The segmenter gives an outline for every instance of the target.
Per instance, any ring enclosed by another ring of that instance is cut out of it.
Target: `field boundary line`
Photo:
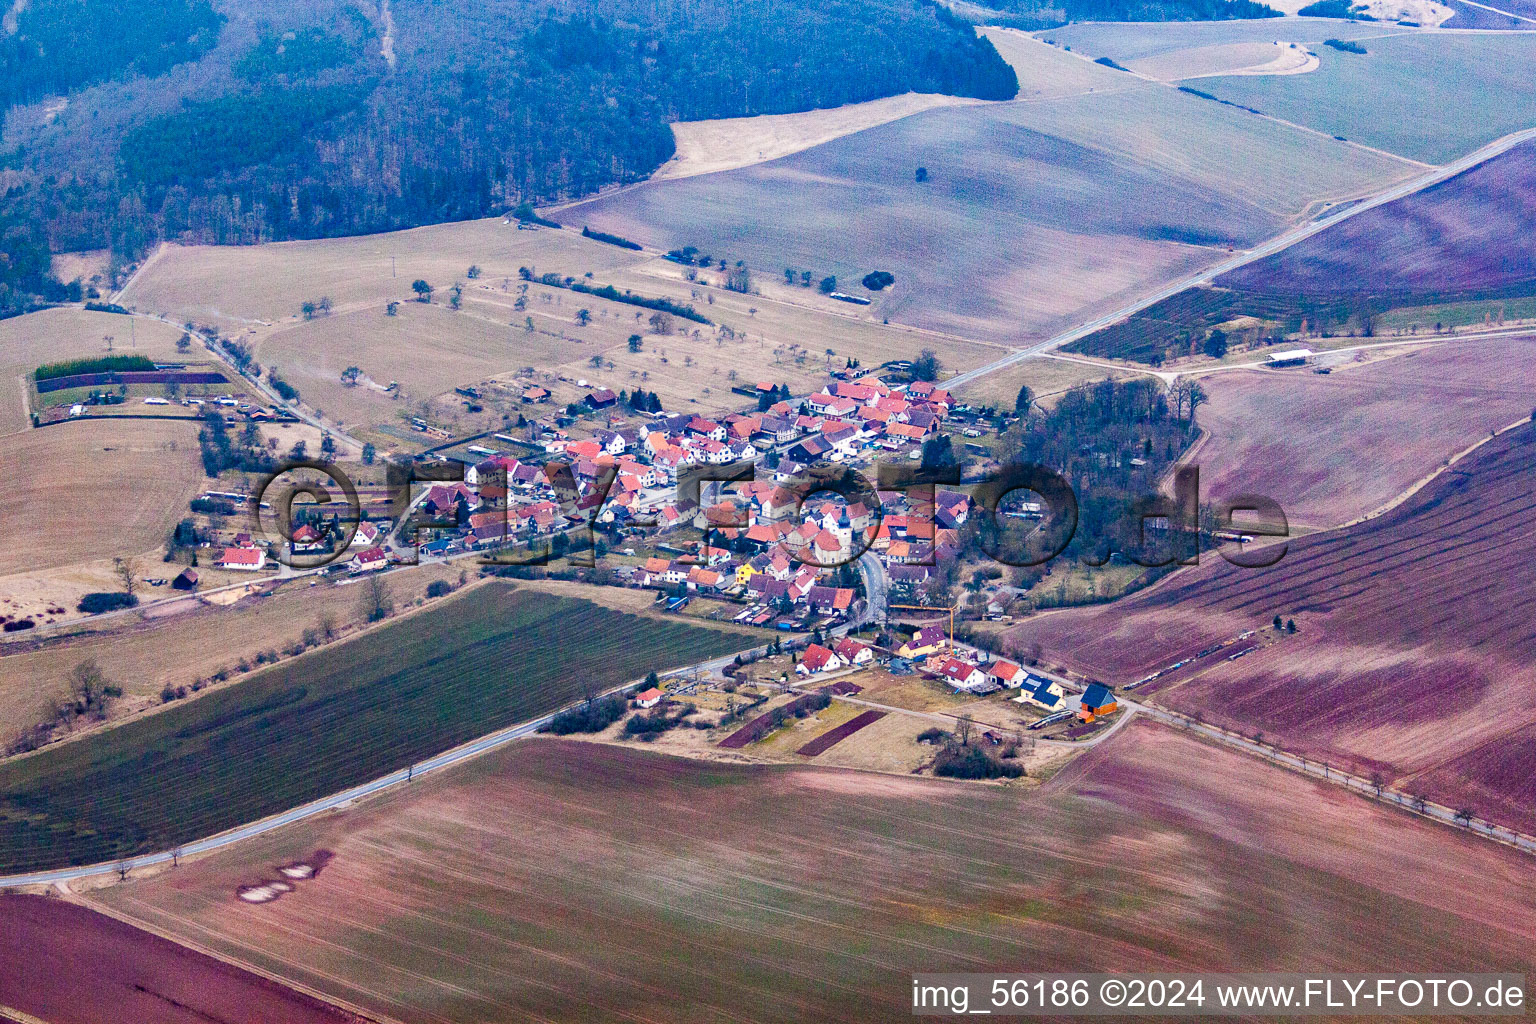
[[[1509,826],[1499,826],[1487,818],[1474,815],[1467,826],[1457,824],[1459,819],[1451,807],[1426,798],[1423,811],[1404,799],[1409,796],[1384,784],[1380,796],[1375,796],[1375,786],[1368,780],[1334,767],[1325,760],[1311,758],[1278,748],[1267,751],[1262,743],[1222,727],[1200,722],[1181,713],[1146,703],[1128,701],[1126,705],[1139,707],[1154,721],[1207,742],[1223,746],[1259,759],[1277,767],[1367,798],[1374,803],[1398,809],[1423,820],[1442,825],[1500,844],[1528,856],[1536,856],[1536,838]],[[1475,827],[1480,820],[1483,827]]]
[[[196,953],[253,975],[358,1017],[373,1024],[404,1024],[403,1021],[367,1010],[338,997],[327,995],[299,981],[282,977],[273,972],[205,946],[193,940],[175,936],[159,926],[134,917],[91,899],[84,894],[66,889],[65,901],[119,922]]]
[[[1531,24],[1536,24],[1536,19],[1501,9],[1473,0],[1461,0],[1468,5]],[[1511,31],[1507,29],[1503,31]]]
[[[149,267],[158,261],[166,249],[166,242],[160,242],[150,254],[144,259],[125,283],[111,296],[109,301],[119,305],[122,298],[136,282],[141,274]]]
[[[959,374],[941,383],[948,389],[956,389],[1036,355],[1048,353],[1084,339],[1191,288],[1210,283],[1218,277],[1288,249],[1351,218],[1424,191],[1480,165],[1536,137],[1536,127],[1514,131],[1448,163],[1428,169],[1425,173],[1396,183],[1340,211],[1288,229],[1252,247],[1153,290],[1125,306],[1082,323],[1063,332],[1022,347],[1010,356]]]
[[[1519,420],[1497,429],[1451,457],[1397,496],[1375,509],[1344,524],[1316,531],[1320,534],[1351,528],[1378,518],[1394,510],[1411,499],[1441,475],[1450,470],[1490,442],[1522,426],[1536,421],[1536,417],[1524,416]]]
[[[584,703],[584,699],[571,702],[537,718],[496,730],[370,781],[242,825],[162,851],[91,864],[30,873],[0,876],[0,890],[59,883],[165,864],[210,853],[297,822],[344,807],[434,771],[467,761],[534,734],[561,714]],[[756,651],[765,645],[753,645],[709,661],[653,670],[661,677],[728,664],[738,655]],[[642,682],[644,677],[619,684],[594,696],[604,697],[624,692]]]
[[[16,1024],[49,1024],[49,1022],[32,1016],[11,1007],[0,1005],[0,1021],[12,1021]]]

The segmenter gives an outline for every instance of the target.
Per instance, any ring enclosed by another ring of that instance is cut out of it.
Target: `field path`
[[[1472,0],[1461,0],[1467,5],[1498,14],[1520,21],[1533,24],[1536,24],[1536,18],[1528,17]]]
[[[1210,283],[1219,276],[1277,253],[1361,213],[1395,201],[1440,183],[1536,137],[1536,127],[1513,133],[1456,160],[1393,186],[1348,208],[1288,230],[1254,248],[1221,261],[1211,267],[1165,286],[1119,309],[1095,318],[1065,332],[1018,350],[1006,357],[948,379],[943,383],[947,389],[954,390],[992,373],[1012,366],[1034,356],[1054,351],[1146,309],[1187,289]]]

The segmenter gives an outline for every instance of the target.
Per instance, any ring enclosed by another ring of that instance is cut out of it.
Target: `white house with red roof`
[[[857,666],[869,664],[874,660],[874,649],[850,637],[842,637],[833,646],[833,650],[847,664]]]
[[[987,674],[976,665],[951,656],[945,660],[938,670],[938,675],[956,689],[975,692],[989,687]]]
[[[241,571],[258,571],[265,567],[266,553],[256,546],[242,545],[226,548],[216,563],[218,568]]]
[[[841,668],[846,662],[834,651],[819,644],[812,644],[806,648],[796,667],[796,673],[800,675],[812,675]]]
[[[348,563],[355,572],[377,571],[386,568],[388,564],[387,557],[382,548],[377,545],[358,553]]]
[[[1019,665],[999,658],[990,664],[987,671],[987,675],[1000,686],[1006,688],[1018,688],[1028,678],[1026,673]]]

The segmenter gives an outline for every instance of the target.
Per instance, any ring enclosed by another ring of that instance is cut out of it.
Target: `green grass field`
[[[210,835],[372,779],[497,729],[536,717],[581,697],[589,683],[603,690],[647,673],[717,656],[748,646],[742,635],[623,613],[588,602],[493,583],[367,635],[273,667],[235,686],[76,743],[56,747],[0,768],[0,873],[97,862]]]

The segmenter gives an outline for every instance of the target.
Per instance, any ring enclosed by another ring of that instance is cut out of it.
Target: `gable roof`
[[[1082,706],[1093,709],[1115,703],[1115,699],[1111,691],[1101,683],[1092,683],[1086,689],[1081,699]]]
[[[825,667],[837,657],[833,651],[819,644],[812,644],[806,648],[801,660],[801,664],[811,671],[819,671]]]

